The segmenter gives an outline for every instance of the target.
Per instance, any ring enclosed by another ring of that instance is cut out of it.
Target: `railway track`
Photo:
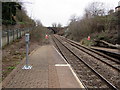
[[[116,59],[114,59],[110,57],[95,51],[90,49],[75,42],[64,38],[60,38],[66,41],[68,43],[80,50],[86,53],[100,61],[108,65],[113,68],[119,72],[120,72],[120,61]]]
[[[73,68],[77,74],[79,78],[82,82],[86,88],[107,88],[111,89],[109,88],[116,90],[119,88],[120,88],[119,85],[119,67],[115,66],[114,64],[112,67],[110,63],[110,66],[107,62],[107,64],[104,62],[99,60],[98,58],[92,56],[95,56],[93,55],[87,55],[87,54],[85,50],[84,51],[80,49],[79,50],[78,46],[81,47],[78,45],[74,45],[76,44],[71,41],[67,40],[64,38],[58,36],[54,36],[52,37],[55,44],[57,48],[63,56],[67,61]],[[91,58],[84,58],[86,57],[85,55],[89,56]],[[83,54],[82,56],[83,52],[85,53],[84,56]],[[117,62],[119,61],[114,60]],[[95,59],[93,60],[90,59]],[[82,54],[81,53],[82,51]],[[107,71],[109,72],[106,72]]]
[[[118,52],[116,52],[112,51],[114,52],[110,51],[99,49],[92,47],[91,49],[95,50],[96,51],[100,52],[109,56],[115,59],[118,59],[120,62],[120,53]]]

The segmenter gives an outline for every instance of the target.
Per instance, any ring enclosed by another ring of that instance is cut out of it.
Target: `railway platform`
[[[45,45],[47,46],[42,46],[33,51],[29,56],[29,65],[31,65],[33,69],[25,70],[21,68],[25,65],[25,59],[21,61],[21,63],[6,77],[2,83],[2,87],[5,88],[84,88],[82,84],[79,80],[71,67],[62,57],[59,53],[54,47],[55,46],[49,45]]]

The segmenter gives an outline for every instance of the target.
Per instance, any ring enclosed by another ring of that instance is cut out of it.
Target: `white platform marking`
[[[71,66],[68,64],[55,64],[55,66]]]
[[[79,84],[81,88],[85,88],[81,82],[80,81],[76,74],[70,65],[69,63],[68,65],[68,63],[64,58],[58,51],[54,46],[53,47],[58,53],[66,63],[66,64],[70,69],[76,79]]]

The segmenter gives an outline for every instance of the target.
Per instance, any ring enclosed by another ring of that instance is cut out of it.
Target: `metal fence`
[[[24,34],[25,36],[25,33],[29,32],[34,29],[32,28],[34,27],[30,28],[23,28],[11,30],[3,30],[2,33],[2,47],[8,44],[9,44],[17,39],[21,38]]]

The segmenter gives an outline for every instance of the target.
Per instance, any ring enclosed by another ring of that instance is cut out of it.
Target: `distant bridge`
[[[59,32],[59,31],[67,28],[69,27],[47,27],[47,29],[52,30],[54,33],[55,34]]]

